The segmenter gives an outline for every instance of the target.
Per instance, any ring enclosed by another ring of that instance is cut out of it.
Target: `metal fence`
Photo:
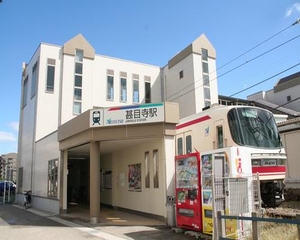
[[[248,221],[238,220],[238,217],[251,217],[252,212],[260,212],[261,208],[260,185],[258,175],[250,175],[248,176],[229,176],[223,177],[213,176],[213,198],[214,220],[214,239],[219,239],[219,235],[218,230],[220,226],[218,226],[217,213],[221,211],[225,214],[224,215],[236,216],[236,218],[228,219],[224,219],[222,232],[222,236],[227,238],[234,239],[245,239],[252,235],[252,227],[251,222]]]

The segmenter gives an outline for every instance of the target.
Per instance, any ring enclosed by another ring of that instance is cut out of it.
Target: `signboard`
[[[133,105],[129,106],[117,107],[108,108],[104,110],[104,126],[135,124],[145,123],[160,122],[164,121],[164,107],[163,103],[156,103],[158,104],[153,104]]]
[[[90,127],[98,127],[103,126],[103,109],[92,109],[94,110],[90,110]]]
[[[114,126],[119,125],[138,124],[143,123],[164,122],[164,103],[156,103],[154,104],[133,105],[127,106],[115,107],[100,109],[94,109],[90,111],[90,127]]]

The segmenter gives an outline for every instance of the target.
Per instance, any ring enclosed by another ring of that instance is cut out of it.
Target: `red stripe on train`
[[[207,115],[202,117],[201,117],[190,121],[182,124],[180,124],[176,126],[176,130],[189,126],[193,125],[194,124],[206,121],[211,119],[211,117]]]
[[[255,173],[271,173],[275,174],[276,173],[285,173],[286,171],[286,166],[267,166],[263,167],[252,167],[252,172]]]

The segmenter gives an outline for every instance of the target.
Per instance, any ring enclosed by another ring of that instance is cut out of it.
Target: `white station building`
[[[41,43],[27,64],[23,64],[18,153],[18,188],[17,201],[22,203],[24,191],[31,190],[34,199],[33,207],[55,213],[68,213],[69,204],[89,204],[91,222],[98,223],[101,213],[99,204],[144,214],[167,221],[171,218],[167,203],[172,201],[175,194],[174,183],[175,127],[180,118],[199,112],[205,107],[218,102],[216,67],[216,51],[206,37],[202,35],[172,58],[164,67],[151,65],[95,54],[95,50],[80,33],[62,46]]]

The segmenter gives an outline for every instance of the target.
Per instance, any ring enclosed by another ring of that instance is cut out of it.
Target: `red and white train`
[[[273,114],[269,111],[261,108],[250,106],[232,106],[214,105],[208,109],[196,114],[180,120],[176,128],[176,155],[175,159],[176,169],[176,208],[177,226],[188,228],[211,233],[213,230],[208,228],[212,217],[212,205],[207,203],[212,196],[211,190],[212,188],[210,179],[212,175],[229,176],[244,176],[254,174],[258,174],[260,182],[260,190],[262,202],[266,206],[278,206],[282,200],[283,179],[285,178],[286,166],[286,155],[283,148],[275,120]],[[196,216],[198,216],[197,224],[188,221]]]

